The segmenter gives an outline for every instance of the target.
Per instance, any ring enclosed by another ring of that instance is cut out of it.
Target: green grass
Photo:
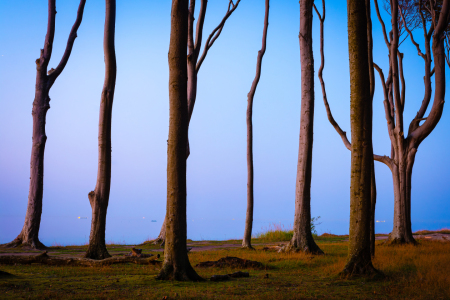
[[[315,238],[327,255],[319,256],[312,256],[301,253],[282,253],[261,251],[266,242],[259,238],[255,239],[256,251],[233,248],[194,252],[189,253],[190,262],[193,266],[202,261],[215,260],[227,256],[232,256],[259,261],[266,265],[266,270],[241,270],[250,272],[250,277],[230,280],[226,282],[215,282],[207,281],[198,283],[188,282],[156,281],[155,277],[158,273],[159,266],[147,266],[131,264],[117,265],[100,268],[34,265],[0,266],[0,270],[15,274],[16,278],[0,279],[0,299],[164,299],[231,299],[418,299],[450,299],[450,243],[445,243],[421,240],[418,247],[409,246],[395,247],[377,245],[374,266],[387,274],[384,280],[369,280],[361,278],[351,280],[338,277],[345,264],[347,253],[347,242],[342,241],[345,237],[329,236]],[[51,247],[48,252],[69,253],[80,256],[86,250],[86,246]],[[218,268],[204,269],[195,268],[199,274],[206,279],[215,274],[226,274],[240,270],[233,268],[220,269]],[[190,242],[195,246],[202,246],[206,243],[220,245],[235,243],[240,244],[239,240],[231,241],[212,241]],[[113,255],[129,250],[129,246],[121,245],[108,245],[109,252]],[[162,254],[157,245],[147,245],[139,246],[146,253],[153,249]],[[270,278],[264,278],[267,273]]]

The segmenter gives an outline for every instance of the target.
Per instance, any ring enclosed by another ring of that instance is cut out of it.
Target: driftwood
[[[0,264],[8,265],[21,264],[40,264],[60,266],[62,265],[75,266],[81,266],[98,267],[116,264],[131,263],[147,265],[149,264],[156,265],[162,263],[156,260],[160,257],[159,254],[155,255],[151,255],[149,258],[145,257],[146,258],[132,256],[130,257],[127,256],[123,257],[112,257],[101,260],[95,260],[86,258],[64,257],[48,256],[46,251],[40,254],[26,256],[10,255],[0,256]]]
[[[249,277],[249,273],[247,272],[243,272],[239,271],[234,273],[225,275],[215,275],[211,276],[210,280],[213,281],[225,281],[230,279],[233,278]]]
[[[202,268],[211,267],[217,267],[221,268],[226,267],[247,268],[260,269],[264,268],[264,265],[260,262],[243,259],[236,257],[228,257],[227,255],[227,257],[219,259],[218,261],[210,261],[202,262],[196,265],[196,267]]]

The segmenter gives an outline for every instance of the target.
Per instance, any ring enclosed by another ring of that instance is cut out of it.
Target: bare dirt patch
[[[227,257],[222,258],[217,261],[208,261],[202,262],[196,265],[196,267],[201,268],[215,267],[222,268],[226,267],[239,268],[250,269],[248,268],[257,269],[262,269],[265,267],[262,263],[245,259],[243,259],[236,257],[231,257],[227,256]]]

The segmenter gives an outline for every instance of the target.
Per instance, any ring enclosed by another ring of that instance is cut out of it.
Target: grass
[[[343,241],[344,237],[316,237],[317,242],[327,255],[313,256],[297,253],[288,254],[262,251],[265,241],[258,238],[254,239],[257,251],[232,248],[193,252],[188,253],[192,266],[202,261],[215,260],[227,256],[233,256],[263,262],[267,267],[263,270],[244,270],[250,272],[250,277],[237,279],[225,282],[212,282],[208,281],[199,283],[185,282],[157,281],[158,267],[131,264],[110,266],[101,268],[75,267],[60,267],[40,265],[32,265],[0,266],[0,270],[15,274],[16,278],[0,279],[0,299],[165,299],[228,299],[395,299],[450,299],[450,243],[425,240],[419,240],[419,246],[381,246],[377,243],[374,266],[385,274],[386,278],[382,280],[368,280],[363,278],[351,279],[339,278],[338,273],[344,268],[347,254],[347,242]],[[216,274],[225,274],[237,271],[239,269],[203,269],[195,268],[204,279]],[[51,248],[49,252],[80,254],[86,250],[86,246],[59,247]],[[109,245],[110,254],[116,255],[124,251],[129,251],[129,247],[122,245]],[[157,250],[161,254],[157,245],[142,245],[143,251]],[[217,245],[230,244],[230,241],[207,241],[207,243]],[[191,242],[202,247],[205,242]],[[269,278],[264,278],[267,273]]]

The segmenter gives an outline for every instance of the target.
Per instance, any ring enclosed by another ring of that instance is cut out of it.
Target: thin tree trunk
[[[247,194],[247,207],[245,228],[242,246],[244,248],[254,249],[251,245],[251,240],[253,220],[253,207],[254,203],[253,176],[253,138],[252,115],[253,101],[256,90],[261,74],[262,60],[266,50],[267,31],[268,27],[269,9],[269,0],[265,0],[265,12],[264,25],[261,50],[258,53],[257,59],[256,74],[249,93],[248,94],[248,102],[246,118],[247,126],[247,169],[248,173]]]
[[[104,46],[105,78],[101,97],[99,123],[98,150],[98,167],[97,180],[95,190],[90,192],[88,196],[92,211],[91,231],[90,234],[89,245],[85,255],[86,258],[97,259],[103,259],[111,257],[106,248],[105,241],[106,220],[107,210],[109,200],[111,179],[111,132],[112,110],[114,95],[117,70],[115,52],[115,32],[116,0],[105,0],[106,5],[103,48]]]
[[[81,23],[86,0],[81,0],[79,5],[75,22],[70,33],[64,54],[56,69],[52,69],[47,72],[49,62],[51,57],[55,30],[56,0],[48,0],[48,18],[47,33],[45,38],[44,49],[41,49],[40,57],[36,61],[36,68],[37,72],[36,76],[35,95],[32,112],[33,120],[32,148],[31,152],[30,173],[30,181],[27,210],[24,225],[19,235],[11,242],[5,245],[8,247],[16,247],[20,245],[25,245],[37,249],[42,249],[46,248],[39,240],[39,233],[42,210],[43,194],[44,165],[44,158],[45,146],[47,138],[45,130],[46,118],[50,100],[49,93],[52,86],[65,67],[72,51],[74,41],[77,36],[77,31]]]
[[[173,0],[171,14],[171,28],[169,54],[169,89],[170,111],[168,146],[167,173],[167,212],[166,235],[164,257],[164,262],[157,279],[168,279],[186,281],[191,280],[196,281],[203,280],[195,271],[190,264],[186,249],[187,228],[186,219],[186,153],[188,122],[187,91],[187,75],[186,50],[188,31],[186,25],[188,21],[188,0]]]
[[[323,252],[317,245],[312,237],[311,228],[311,183],[313,136],[314,96],[314,62],[312,46],[312,38],[313,0],[300,0],[300,29],[299,38],[301,61],[301,106],[299,148],[296,184],[294,231],[293,237],[286,249],[287,252],[293,250],[316,254],[323,254]]]
[[[347,263],[341,274],[346,275],[370,275],[377,272],[371,263],[370,238],[371,204],[371,175],[373,154],[372,149],[372,105],[370,97],[370,75],[368,67],[367,24],[365,2],[357,0],[347,0],[348,14],[348,35],[351,91],[351,152],[351,180],[350,203],[350,222],[349,251]]]
[[[220,35],[224,26],[226,21],[239,5],[240,0],[237,0],[235,4],[230,0],[228,7],[227,12],[220,23],[212,32],[207,39],[202,56],[199,61],[199,56],[202,43],[203,28],[207,6],[207,0],[201,0],[201,5],[194,38],[194,24],[195,0],[190,0],[188,20],[188,40],[187,44],[188,48],[187,65],[188,80],[187,85],[187,93],[188,115],[189,117],[188,126],[192,116],[197,94],[197,79],[199,70],[209,50]],[[167,218],[166,214],[160,233],[153,243],[163,243],[165,239],[165,226]],[[186,148],[186,160],[190,154],[189,138],[188,137]]]

